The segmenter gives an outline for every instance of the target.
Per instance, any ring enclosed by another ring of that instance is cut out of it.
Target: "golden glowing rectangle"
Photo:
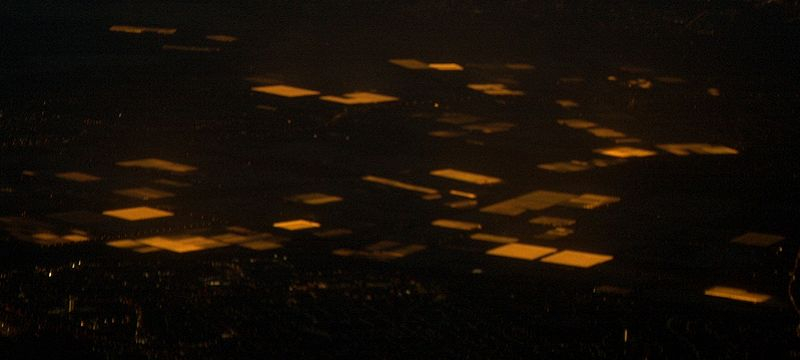
[[[586,268],[592,267],[609,261],[613,259],[613,256],[601,254],[570,250],[565,250],[549,256],[541,260],[542,262],[563,265],[575,267]]]
[[[320,94],[318,91],[296,87],[285,85],[270,85],[266,86],[252,87],[251,90],[257,92],[291,98],[316,95]]]
[[[456,63],[430,63],[428,66],[433,69],[441,71],[462,71],[464,68],[460,65]]]
[[[594,209],[602,206],[620,201],[621,199],[618,197],[594,194],[583,194],[578,197],[570,199],[562,204],[562,205],[581,208],[586,209]]]
[[[302,194],[296,195],[290,198],[291,201],[300,202],[310,205],[320,205],[337,202],[344,200],[341,197],[319,193],[309,193],[307,194]]]
[[[732,242],[741,244],[746,245],[762,247],[768,247],[777,243],[785,239],[785,237],[779,235],[759,233],[750,232],[739,236],[733,239]]]
[[[535,210],[533,211],[543,210],[576,197],[576,195],[569,193],[539,190],[512,199],[517,205],[528,210]]]
[[[128,239],[123,239],[125,240],[119,240],[107,242],[106,245],[113,247],[120,248],[133,248],[142,246],[143,244],[137,241]]]
[[[657,155],[656,152],[644,149],[636,148],[632,147],[620,146],[621,147],[604,148],[593,150],[596,152],[608,156],[616,157],[620,158],[639,157],[647,157]]]
[[[626,137],[626,134],[612,129],[604,128],[591,128],[586,130],[594,135],[594,136],[602,138],[621,138]]]
[[[122,219],[130,221],[138,221],[158,218],[169,217],[175,215],[171,212],[148,207],[135,207],[133,208],[128,208],[104,211],[103,215]]]
[[[561,227],[574,225],[577,221],[574,219],[565,218],[546,216],[539,216],[530,220],[529,222],[535,224],[549,226]]]
[[[363,104],[380,103],[400,100],[398,98],[390,96],[375,93],[365,92],[354,92],[345,94],[342,96],[321,96],[320,100],[338,103],[348,105]]]
[[[434,189],[410,184],[390,179],[368,175],[363,177],[362,176],[362,180],[389,186],[405,190],[411,191],[418,192],[431,195],[438,194],[438,190]]]
[[[587,170],[592,168],[593,166],[586,162],[582,161],[573,160],[573,161],[558,162],[541,164],[537,165],[538,168],[545,170],[564,173],[569,172],[575,172]]]
[[[304,229],[318,228],[321,226],[319,223],[307,220],[302,219],[294,220],[273,223],[274,227],[283,229],[291,231],[306,230]]]
[[[245,242],[251,239],[251,237],[238,234],[230,233],[225,233],[209,237],[213,240],[225,243],[232,244],[236,244],[240,243]]]
[[[97,181],[101,180],[101,178],[93,175],[80,172],[66,172],[60,173],[55,174],[56,177],[67,180],[78,182],[90,182]]]
[[[141,34],[147,32],[155,33],[163,35],[170,35],[175,34],[177,30],[173,28],[144,27],[140,26],[118,25],[114,25],[109,28],[110,31],[115,32],[121,32],[137,34]]]
[[[427,63],[414,59],[390,59],[389,62],[396,65],[409,69],[414,70],[426,70],[430,69]]]
[[[114,193],[125,196],[143,200],[149,200],[165,198],[174,196],[175,194],[168,192],[150,188],[146,187],[135,188],[125,189],[114,191]]]
[[[446,178],[479,185],[488,185],[500,183],[502,180],[498,178],[481,174],[449,168],[445,169],[434,170],[429,173],[432,175]]]
[[[473,193],[463,191],[459,190],[451,190],[450,189],[449,194],[470,199],[476,199],[477,195]]]
[[[692,153],[696,154],[713,155],[731,155],[738,154],[738,151],[732,148],[726,146],[705,144],[703,143],[688,143],[686,144],[663,144],[657,145],[658,148],[675,155],[682,156],[686,156]]]
[[[506,85],[497,83],[490,83],[486,84],[469,84],[467,85],[470,89],[481,92],[488,95],[497,96],[519,96],[524,95],[524,91],[512,90],[507,88]]]
[[[483,233],[477,233],[470,235],[470,239],[490,242],[499,243],[512,243],[520,241],[518,238],[514,237],[498,235]]]
[[[515,243],[511,243],[506,245],[491,249],[486,252],[487,254],[497,256],[506,257],[531,261],[557,251],[556,248],[547,247],[525,244]]]
[[[152,237],[138,240],[139,243],[152,247],[179,253],[198,251],[222,246],[226,246],[226,244],[217,242],[207,238],[199,237],[177,238],[156,237]]]
[[[280,248],[283,246],[280,244],[275,242],[267,241],[259,240],[261,241],[253,241],[239,244],[239,246],[253,250],[259,251],[270,250]]]
[[[135,167],[153,169],[182,173],[190,172],[198,169],[192,166],[177,163],[165,160],[153,158],[144,159],[125,161],[117,162],[116,165],[123,167]]]
[[[436,219],[431,224],[438,227],[460,230],[469,231],[481,229],[481,224],[461,221],[449,219]]]
[[[715,286],[704,291],[704,294],[708,296],[717,297],[746,302],[755,303],[762,303],[768,301],[771,297],[765,294],[747,292],[747,290],[736,288],[720,286]]]
[[[557,121],[558,123],[565,126],[576,129],[586,129],[593,128],[598,126],[596,123],[581,119],[561,119]]]

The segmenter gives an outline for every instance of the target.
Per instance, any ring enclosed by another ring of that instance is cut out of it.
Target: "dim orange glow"
[[[319,223],[307,220],[302,219],[294,220],[273,223],[273,227],[279,228],[291,231],[306,230],[304,229],[318,228],[321,226]]]
[[[621,146],[619,147],[605,148],[593,150],[596,152],[605,155],[613,157],[623,158],[636,157],[645,157],[654,156],[658,154],[656,152],[644,149],[637,148],[631,147]]]
[[[785,239],[785,237],[779,235],[759,233],[749,232],[734,238],[731,242],[745,245],[761,247],[768,247],[777,243]]]
[[[430,63],[428,66],[433,69],[441,71],[461,71],[464,69],[461,65],[454,63]]]
[[[544,216],[539,216],[528,221],[533,224],[550,226],[561,227],[574,225],[577,221],[574,219],[562,218],[558,217]]]
[[[525,63],[507,63],[509,64],[505,64],[505,67],[512,70],[534,70],[535,66]]]
[[[491,249],[486,252],[487,254],[497,256],[506,257],[531,261],[546,255],[556,252],[557,248],[546,247],[533,245],[514,243],[513,243]]]
[[[217,52],[221,50],[220,48],[212,47],[189,46],[185,45],[174,45],[166,44],[162,46],[163,51],[164,50],[186,51],[189,52]]]
[[[463,191],[459,190],[451,190],[450,189],[449,194],[470,199],[476,199],[477,195],[473,193]]]
[[[143,200],[148,200],[165,198],[174,196],[175,194],[168,192],[150,188],[146,187],[142,187],[136,188],[125,189],[114,191],[114,193],[125,196]]]
[[[364,104],[379,103],[390,102],[399,100],[398,98],[390,96],[375,93],[365,92],[354,92],[345,94],[342,96],[321,96],[320,99],[326,101],[349,105]]]
[[[502,180],[498,178],[471,172],[469,172],[450,168],[444,169],[434,170],[429,173],[432,175],[479,185],[488,185],[500,183]]]
[[[260,251],[270,250],[280,248],[283,246],[281,244],[269,241],[260,240],[258,241],[253,241],[239,244],[239,246],[253,250]]]
[[[656,146],[659,148],[674,155],[683,156],[687,156],[693,153],[695,154],[712,155],[729,155],[738,154],[738,151],[732,148],[726,146],[705,144],[706,143],[686,143],[684,144],[661,144]]]
[[[427,63],[414,59],[392,59],[388,62],[408,69],[415,70],[425,70],[430,69]]]
[[[438,190],[434,189],[410,184],[399,181],[386,178],[378,177],[369,175],[362,177],[362,180],[389,186],[405,190],[411,191],[418,192],[430,195],[437,195],[439,194]]]
[[[226,42],[226,43],[230,42],[234,42],[238,40],[238,38],[234,36],[226,35],[208,35],[207,34],[206,39],[219,42]]]
[[[591,129],[586,130],[594,135],[594,136],[604,138],[619,138],[626,137],[626,134],[617,131],[612,129],[604,128],[595,128]]]
[[[341,197],[319,193],[309,193],[305,194],[296,195],[290,198],[291,201],[300,202],[310,205],[321,205],[336,202],[344,200]]]
[[[749,292],[746,290],[737,288],[721,286],[715,286],[704,291],[704,294],[708,296],[724,298],[732,300],[754,303],[762,303],[767,301],[771,298],[769,295]]]
[[[158,218],[169,217],[175,215],[171,212],[148,207],[136,207],[132,208],[103,211],[103,216],[104,215],[130,221],[138,221]]]
[[[460,230],[469,231],[481,229],[482,225],[477,223],[468,222],[449,219],[436,219],[431,224],[438,227]]]
[[[556,121],[557,123],[571,128],[578,129],[585,129],[592,128],[598,126],[596,123],[589,121],[581,119],[561,119]]]
[[[63,173],[59,173],[55,174],[56,177],[67,180],[78,182],[92,182],[101,180],[101,178],[93,175],[80,172],[65,172]]]
[[[127,33],[140,34],[148,32],[163,35],[171,35],[175,34],[177,30],[173,28],[142,27],[140,26],[118,25],[114,25],[109,28],[110,31],[115,32],[123,32]]]
[[[563,205],[581,208],[586,209],[594,209],[602,206],[620,201],[621,199],[617,197],[603,195],[593,194],[582,194],[563,203]]]
[[[490,83],[486,84],[480,83],[475,84],[469,84],[467,85],[470,89],[481,92],[487,95],[498,96],[520,96],[525,94],[523,91],[513,90],[507,88],[505,84],[495,83]]]
[[[554,102],[563,108],[576,108],[580,106],[579,103],[573,100],[569,99],[559,99]]]
[[[601,254],[570,250],[564,250],[542,259],[541,262],[563,265],[575,267],[586,268],[592,267],[609,261],[613,259],[613,256]]]
[[[470,238],[474,240],[484,241],[498,243],[512,243],[520,241],[518,238],[514,237],[498,235],[483,233],[476,233],[471,235],[470,234]]]
[[[507,131],[516,126],[516,124],[507,122],[495,122],[493,123],[485,123],[473,124],[462,126],[463,129],[473,131],[479,131],[483,133],[488,134]]]
[[[151,169],[163,170],[172,172],[183,173],[197,170],[197,168],[192,166],[177,163],[165,160],[153,158],[125,161],[117,162],[116,165],[123,167],[135,167]]]
[[[316,95],[320,94],[318,91],[306,89],[285,85],[271,85],[267,86],[252,87],[251,90],[257,92],[291,98]]]

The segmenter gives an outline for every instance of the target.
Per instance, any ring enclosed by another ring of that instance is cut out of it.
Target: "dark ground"
[[[797,164],[793,145],[798,133],[798,6],[790,2],[671,2],[642,4],[590,1],[526,1],[162,2],[3,3],[0,34],[0,218],[20,217],[64,231],[77,227],[88,232],[93,241],[43,248],[22,240],[6,225],[0,234],[0,358],[294,358],[298,357],[441,358],[722,358],[775,359],[800,357],[791,286],[797,250]],[[376,175],[441,189],[456,188],[476,193],[481,206],[539,189],[618,196],[622,201],[596,210],[559,208],[512,218],[444,206],[452,197],[429,201],[414,194],[361,181],[363,175]],[[609,145],[608,141],[556,124],[557,118],[585,118],[642,139],[643,149],[666,143],[712,143],[738,149],[736,156],[674,156],[667,153],[580,172],[554,173],[536,168],[541,163],[600,157],[591,150]],[[110,240],[182,233],[208,233],[234,224],[291,238],[281,249],[262,252],[230,247],[185,254],[138,254],[104,245]],[[527,243],[611,254],[615,260],[587,270],[486,256],[489,245],[470,240],[464,233],[429,226],[437,217],[481,222],[486,232],[517,236]],[[398,102],[347,107],[309,99],[286,99],[254,93],[249,87],[274,82],[320,90],[324,94],[372,91],[401,98]],[[446,113],[462,113],[517,124],[511,131],[446,139],[428,136],[428,131],[460,129],[434,120]],[[109,209],[144,205],[172,210],[176,217],[137,224],[59,220],[54,214],[83,211],[82,219]],[[332,256],[333,249],[356,248],[382,240],[422,244],[428,249],[391,262]],[[119,188],[145,185],[164,177],[190,184],[175,197],[144,202],[113,194]],[[354,234],[330,240],[272,229],[272,222],[295,218],[315,219],[326,229],[349,228]],[[534,240],[542,230],[526,222],[536,214],[577,218],[575,233],[560,240]],[[151,157],[197,166],[197,172],[176,175],[116,167],[118,161]],[[483,187],[428,176],[428,172],[445,166],[502,177],[499,186]],[[703,296],[703,290],[715,285],[739,287],[772,296],[768,303],[750,304]],[[387,63],[393,57],[465,64],[463,73],[413,72]],[[492,98],[465,88],[472,82],[504,82],[527,93],[522,97]],[[729,242],[745,232],[778,233],[787,239],[769,247],[746,247]],[[337,194],[345,201],[318,207],[288,202],[285,197],[310,191]],[[178,28],[173,36],[108,32],[115,23]],[[104,178],[97,183],[71,183],[52,174],[79,170]],[[219,52],[202,53],[161,50],[164,44],[221,48]],[[654,80],[652,89],[629,88],[624,81],[639,78]],[[234,43],[215,43],[204,38],[211,33],[238,36]],[[501,68],[504,63],[531,63],[536,70],[516,72]],[[582,107],[564,110],[553,103],[558,98],[575,98]],[[662,76],[681,77],[686,83],[666,84],[652,79]],[[77,311],[63,311],[70,298],[76,299]],[[720,90],[718,98],[706,93],[711,86]]]

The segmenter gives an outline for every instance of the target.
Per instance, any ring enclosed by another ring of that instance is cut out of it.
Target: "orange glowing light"
[[[103,214],[104,215],[130,221],[139,221],[173,216],[175,213],[148,207],[136,207],[130,208],[104,211]]]
[[[460,181],[480,185],[490,185],[500,183],[502,180],[498,178],[481,174],[449,168],[445,169],[433,170],[429,174],[436,176]]]
[[[556,248],[547,247],[525,244],[511,243],[499,247],[488,250],[486,253],[491,255],[526,260],[531,261],[546,255],[556,252]]]
[[[565,250],[549,256],[541,260],[542,262],[563,265],[575,267],[586,268],[592,267],[612,260],[613,256],[602,254],[570,250]]]

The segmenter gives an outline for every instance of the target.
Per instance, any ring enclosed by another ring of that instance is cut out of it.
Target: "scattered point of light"
[[[547,247],[532,245],[515,243],[512,243],[488,250],[486,253],[491,255],[526,260],[531,261],[546,255],[556,252],[556,248]]]
[[[270,85],[266,86],[252,87],[251,90],[257,92],[291,98],[316,95],[320,94],[318,91],[306,89],[285,85]]]
[[[307,220],[302,219],[294,220],[273,223],[274,227],[283,229],[291,231],[306,230],[304,229],[318,228],[321,226],[319,223]]]
[[[767,301],[771,298],[769,295],[757,293],[752,293],[746,290],[737,288],[721,286],[715,286],[704,291],[704,294],[708,296],[717,297],[752,303],[762,303]]]
[[[104,211],[103,214],[104,215],[130,221],[136,221],[167,217],[175,215],[171,212],[148,207],[135,207],[133,208],[129,208],[113,210]]]
[[[445,169],[433,170],[429,174],[436,176],[460,181],[480,185],[490,185],[500,183],[502,180],[498,178],[481,174],[449,168]]]
[[[586,268],[592,267],[609,261],[613,259],[613,256],[601,254],[570,250],[564,250],[544,258],[540,261],[548,263],[563,265],[575,267]]]

